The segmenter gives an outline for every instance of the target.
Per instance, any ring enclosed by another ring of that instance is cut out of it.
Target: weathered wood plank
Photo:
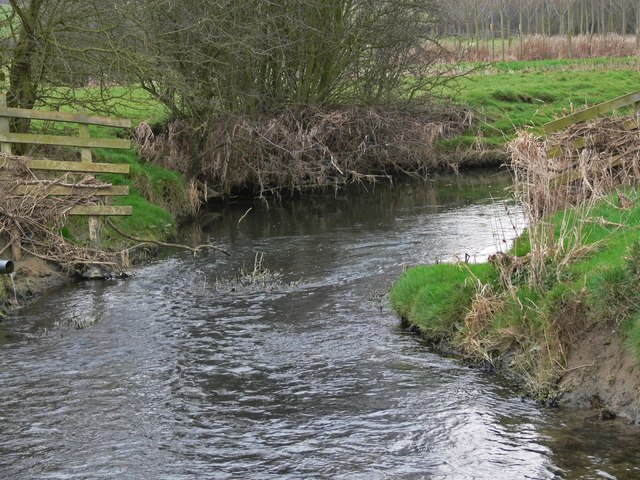
[[[73,186],[53,185],[48,186],[36,185],[23,185],[18,187],[14,192],[18,195],[28,195],[35,191],[53,196],[66,196],[81,191],[84,193],[90,193],[96,196],[125,196],[129,194],[129,186],[107,186],[101,187],[77,185]]]
[[[548,159],[556,158],[562,155],[565,149],[580,149],[586,147],[586,138],[582,137],[577,137],[579,138],[574,139],[570,145],[566,147],[556,147],[548,150],[547,155]],[[621,125],[627,130],[634,130],[640,128],[636,119],[631,119],[626,121]]]
[[[10,130],[9,119],[5,117],[0,117],[0,133],[8,133]],[[12,154],[12,147],[10,143],[0,143],[0,152],[10,155]],[[3,92],[0,96],[0,108],[6,108],[7,101],[6,96]]]
[[[26,118],[34,120],[39,120],[52,121],[83,124],[112,127],[127,128],[131,128],[132,124],[130,119],[112,118],[89,114],[81,112],[75,112],[71,113],[63,112],[24,109],[14,108],[0,107],[0,117]]]
[[[551,181],[551,185],[556,188],[567,184],[582,178],[583,172],[577,169],[574,169],[558,175]],[[622,163],[623,157],[622,155],[616,155],[610,159],[608,167],[613,168],[618,166]]]
[[[82,216],[88,215],[93,216],[128,216],[132,215],[132,206],[114,206],[92,205],[87,206],[77,206],[72,208],[67,215]]]
[[[79,127],[79,138],[85,140],[90,138],[90,134],[88,125],[82,123]],[[93,161],[92,153],[89,148],[81,148],[81,161],[84,162],[89,162],[89,163]]]
[[[39,170],[66,171],[76,173],[109,173],[128,174],[131,167],[127,164],[94,163],[82,162],[43,160],[30,159],[25,162],[30,169]]]
[[[621,108],[634,105],[640,101],[640,90],[617,98],[607,102],[602,103],[547,123],[541,126],[542,132],[546,134],[561,130],[577,123],[591,119],[615,109]]]
[[[0,142],[27,144],[67,146],[68,147],[95,148],[128,149],[131,145],[130,140],[121,139],[99,138],[88,138],[72,137],[52,135],[9,133],[0,132]]]

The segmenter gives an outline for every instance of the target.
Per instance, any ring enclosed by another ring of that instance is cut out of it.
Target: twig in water
[[[118,234],[130,240],[141,243],[152,244],[163,247],[176,248],[187,250],[192,252],[194,255],[203,250],[210,249],[222,252],[227,256],[231,256],[228,252],[220,248],[210,244],[206,244],[195,247],[191,247],[186,245],[180,244],[162,242],[155,240],[143,239],[127,234],[114,225],[108,217],[105,222]]]
[[[237,224],[239,226],[241,222],[245,219],[248,214],[252,211],[253,207],[250,207],[242,216],[238,221]]]

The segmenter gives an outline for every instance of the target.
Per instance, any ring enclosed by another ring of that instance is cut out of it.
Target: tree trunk
[[[635,11],[635,25],[636,43],[637,47],[640,47],[640,0],[636,0]]]
[[[501,59],[504,63],[505,59],[505,40],[504,19],[504,14],[502,8],[500,8],[500,27],[501,49]]]
[[[34,75],[32,59],[36,49],[36,29],[39,22],[41,8],[43,0],[33,0],[25,7],[15,0],[11,0],[10,4],[20,20],[18,37],[11,56],[9,66],[9,89],[7,97],[7,103],[9,107],[32,109],[37,99],[37,83]],[[16,132],[25,133],[29,131],[30,119],[14,119],[12,125]]]
[[[573,11],[571,6],[569,4],[567,14],[567,31],[568,49],[569,57],[572,58],[573,56],[572,42],[573,32]]]

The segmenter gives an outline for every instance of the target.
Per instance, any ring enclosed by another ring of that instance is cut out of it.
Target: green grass
[[[483,72],[460,79],[455,88],[440,92],[451,97],[454,103],[469,106],[475,113],[478,123],[478,130],[472,130],[461,136],[447,141],[440,146],[444,149],[472,146],[478,139],[478,131],[485,146],[500,147],[515,136],[517,129],[529,126],[539,126],[569,112],[597,104],[640,89],[640,72],[635,65],[625,69],[626,61],[631,66],[631,59],[618,59],[618,68],[611,68],[612,60],[598,59],[583,60],[551,60],[535,62],[506,62],[494,64]]]
[[[396,282],[389,296],[392,307],[401,316],[427,334],[429,338],[433,340],[450,336],[454,333],[452,327],[455,323],[460,321],[470,305],[472,295],[475,290],[475,278],[479,278],[483,283],[494,281],[496,277],[494,268],[487,264],[439,264],[428,266],[420,266],[407,270],[403,276]]]
[[[135,151],[96,150],[95,155],[100,161],[130,165],[130,175],[104,174],[97,177],[104,181],[116,185],[128,185],[130,189],[130,195],[122,197],[116,197],[111,200],[112,205],[133,206],[133,214],[129,217],[113,217],[111,221],[124,231],[134,236],[154,240],[162,240],[172,236],[176,233],[176,221],[192,213],[192,208],[187,195],[187,186],[183,177],[178,173],[153,164],[139,162]],[[112,231],[104,237],[105,246],[112,247],[119,247],[125,242]]]
[[[554,72],[597,71],[632,70],[637,69],[639,61],[636,57],[620,57],[614,58],[602,57],[600,58],[568,59],[557,59],[526,61],[501,61],[489,64],[475,64],[474,66],[478,68],[483,68],[492,73],[513,73],[517,72],[521,73],[536,72]]]

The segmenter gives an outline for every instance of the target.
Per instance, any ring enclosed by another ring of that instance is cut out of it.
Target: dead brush
[[[491,352],[492,348],[487,344],[487,331],[496,314],[502,310],[506,304],[504,295],[497,294],[491,286],[487,284],[483,284],[476,278],[476,293],[473,297],[469,311],[464,318],[464,330],[458,345],[466,355],[479,361],[485,361],[489,363],[493,363]]]
[[[461,131],[472,120],[468,112],[460,108],[433,105],[417,108],[415,112],[400,108],[383,108],[347,107],[333,109],[309,107],[285,111],[273,116],[259,118],[242,115],[222,115],[195,129],[179,121],[169,124],[162,134],[155,135],[143,126],[137,135],[141,155],[149,161],[178,170],[188,176],[210,184],[212,189],[224,196],[233,190],[250,189],[250,193],[261,195],[286,190],[291,191],[387,178],[395,174],[417,174],[426,172],[435,166],[435,144],[439,138]]]
[[[551,346],[530,342],[526,342],[521,345],[520,351],[514,355],[511,361],[510,367],[513,372],[520,377],[523,384],[527,385],[527,389],[536,400],[545,403],[553,402],[557,394],[557,385],[560,374],[563,368],[560,356],[553,352]]]
[[[636,119],[628,117],[602,119],[588,124],[580,124],[550,136],[543,142],[529,133],[522,133],[509,145],[514,175],[516,196],[523,206],[527,221],[530,246],[530,264],[529,285],[535,288],[542,289],[550,274],[557,274],[571,262],[589,253],[596,245],[586,245],[586,226],[593,221],[592,214],[595,204],[618,186],[636,185],[640,171],[640,145],[637,132],[628,128],[629,122]],[[585,148],[579,149],[576,145],[583,141]]]
[[[36,257],[55,263],[65,270],[70,272],[89,265],[103,265],[120,272],[126,267],[127,256],[88,248],[67,241],[60,233],[67,213],[74,207],[80,205],[93,205],[97,203],[98,198],[92,191],[92,186],[102,186],[107,185],[94,179],[79,180],[86,186],[85,191],[75,190],[72,194],[62,197],[53,197],[49,195],[50,187],[56,185],[67,186],[77,184],[78,179],[65,176],[56,180],[39,180],[28,168],[24,157],[0,157],[0,226],[0,236],[8,240],[6,246],[0,251],[0,255],[19,239],[23,250]],[[28,195],[16,195],[17,189],[22,186],[28,186],[32,189]]]

